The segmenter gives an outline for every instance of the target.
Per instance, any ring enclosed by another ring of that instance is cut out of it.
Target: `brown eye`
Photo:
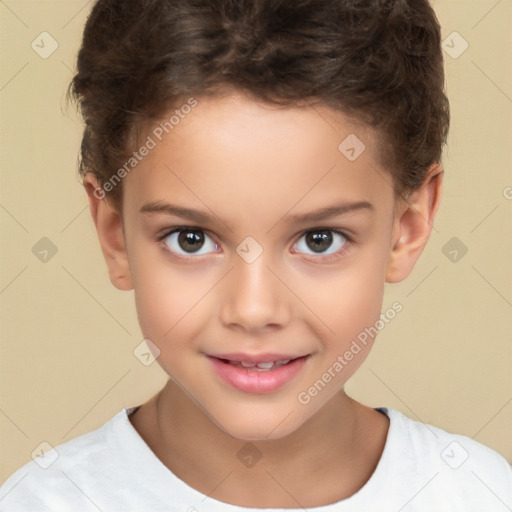
[[[172,253],[185,256],[190,255],[202,255],[214,251],[218,247],[213,240],[200,229],[183,228],[174,230],[161,239]],[[201,253],[199,252],[206,246],[206,250]]]
[[[341,231],[330,229],[318,229],[305,232],[299,241],[295,246],[299,252],[304,252],[305,254],[314,255],[327,256],[338,252],[343,249],[348,242],[348,237],[344,235]]]
[[[307,246],[311,248],[315,252],[322,252],[328,249],[332,243],[333,238],[331,233],[327,231],[321,232],[309,232],[306,236],[306,242]]]
[[[180,247],[187,252],[194,252],[200,249],[204,243],[204,234],[198,231],[181,231],[178,236],[177,241]]]

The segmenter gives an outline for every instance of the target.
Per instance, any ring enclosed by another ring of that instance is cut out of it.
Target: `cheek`
[[[152,339],[156,344],[176,337],[176,333],[185,325],[194,314],[195,307],[211,286],[207,277],[203,279],[197,277],[185,266],[167,263],[164,258],[156,252],[152,256],[139,254],[135,266],[137,275],[134,283],[135,300],[140,326],[145,337]]]
[[[159,364],[167,373],[180,381],[182,375],[186,375],[193,370],[188,366],[194,362],[189,358],[183,357],[184,351],[193,350],[193,346],[197,338],[197,331],[202,329],[202,324],[199,316],[201,301],[199,292],[194,292],[187,280],[174,271],[166,272],[158,267],[148,268],[146,273],[141,275],[140,286],[135,289],[135,302],[140,327],[144,338],[152,341],[159,350],[158,360]]]
[[[317,316],[316,326],[318,325],[317,336],[332,337],[337,340],[348,342],[367,327],[373,325],[380,316],[384,291],[385,257],[378,251],[378,247],[368,247],[363,251],[358,251],[350,261],[327,273],[316,271],[315,275],[306,280],[302,277],[303,284],[297,292],[308,306]]]

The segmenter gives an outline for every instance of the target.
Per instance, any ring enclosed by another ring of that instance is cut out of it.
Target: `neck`
[[[353,400],[341,390],[311,418],[292,433],[282,438],[247,442],[233,437],[225,432],[170,379],[164,389],[153,400],[153,430],[146,440],[159,459],[179,478],[201,492],[215,499],[242,506],[298,508],[332,503],[357,492],[368,479],[375,468],[385,443],[385,435],[377,438],[378,446],[368,440],[377,437],[370,431],[376,420],[387,421],[385,417]]]

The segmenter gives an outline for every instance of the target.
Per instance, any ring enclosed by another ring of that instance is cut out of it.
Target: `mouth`
[[[207,355],[216,374],[225,382],[237,390],[249,393],[268,393],[276,391],[289,382],[301,371],[312,354],[302,356],[288,355],[269,355],[252,356],[241,354],[227,354]]]
[[[244,368],[248,370],[264,372],[274,370],[290,363],[301,358],[298,357],[294,358],[290,358],[282,360],[278,360],[266,362],[255,362],[257,363],[218,358],[222,362],[237,367]],[[301,357],[307,357],[306,355]]]

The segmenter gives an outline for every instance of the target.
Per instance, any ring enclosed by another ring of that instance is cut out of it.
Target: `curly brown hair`
[[[190,96],[213,94],[232,88],[246,92],[254,98],[285,107],[307,102],[324,104],[353,117],[375,130],[378,135],[381,160],[393,178],[395,193],[404,196],[421,186],[430,165],[440,162],[449,127],[449,104],[444,92],[444,75],[439,23],[428,0],[97,0],[86,23],[77,61],[77,72],[69,86],[68,97],[77,102],[85,124],[79,160],[79,174],[93,173],[103,186],[134,150],[142,128],[148,120],[157,119]],[[112,189],[107,196],[118,209],[122,203],[122,184]]]

